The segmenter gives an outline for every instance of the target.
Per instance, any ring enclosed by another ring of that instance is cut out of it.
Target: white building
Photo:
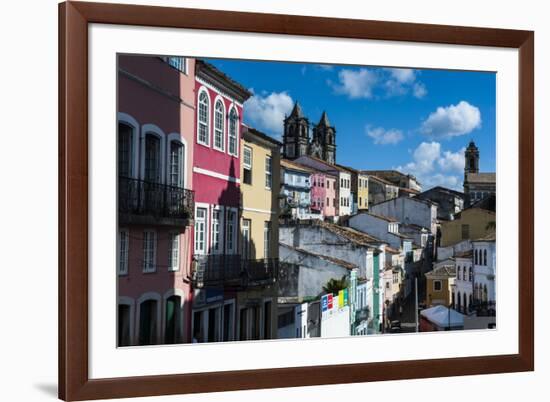
[[[495,233],[492,233],[484,238],[472,241],[473,249],[473,295],[474,303],[487,303],[492,306],[495,302],[496,298],[495,280],[496,272],[496,254]]]
[[[437,204],[427,200],[422,200],[415,197],[399,197],[369,206],[369,212],[379,215],[390,217],[406,225],[413,224],[429,229],[432,235],[437,235]]]
[[[331,223],[320,221],[313,221],[287,225],[279,225],[279,240],[283,244],[319,255],[330,256],[335,259],[341,260],[357,266],[357,274],[358,280],[366,280],[368,303],[370,312],[369,325],[373,332],[377,332],[382,318],[383,286],[381,278],[385,264],[385,251],[386,243],[381,240],[351,228],[339,226]],[[280,247],[280,253],[284,253],[284,247]],[[284,262],[283,256],[280,255],[281,262]]]
[[[455,292],[453,298],[453,305],[455,309],[460,312],[467,313],[473,302],[473,286],[472,249],[464,252],[455,253],[456,279],[455,283],[456,285]]]

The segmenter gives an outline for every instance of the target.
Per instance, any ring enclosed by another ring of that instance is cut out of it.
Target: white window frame
[[[203,86],[199,88],[197,99],[197,134],[196,132],[197,139],[197,143],[206,147],[210,147],[210,142],[211,120],[211,108],[212,104],[209,91]],[[208,102],[206,113],[207,113],[206,132],[206,141],[201,141],[200,136],[201,121],[200,116],[201,103],[200,101],[201,95],[205,92]]]
[[[265,160],[264,166],[265,170],[265,188],[269,190],[271,190],[273,186],[273,159],[270,155],[266,155]],[[269,164],[269,168],[268,170],[268,166]]]
[[[156,272],[157,258],[157,233],[155,230],[147,229],[143,231],[143,261],[142,268],[144,273],[151,273]],[[151,234],[152,240],[151,254],[149,254],[147,246],[146,234]],[[148,260],[152,260],[149,262]]]
[[[119,229],[119,247],[118,254],[119,260],[117,265],[118,269],[118,274],[122,276],[123,275],[128,275],[129,241],[130,237],[129,236],[129,230],[125,228]],[[125,240],[125,246],[123,249],[123,237]]]
[[[238,223],[237,208],[226,208],[227,214],[226,212],[225,221],[227,226],[225,228],[225,232],[227,236],[225,240],[226,247],[225,254],[236,254],[237,248],[237,229]],[[233,218],[230,222],[229,218],[233,213]],[[231,237],[232,244],[230,248],[229,241]]]
[[[264,221],[264,258],[270,258],[270,250],[272,234],[272,225],[271,221]]]
[[[173,272],[179,271],[180,262],[181,246],[181,240],[180,233],[176,232],[169,232],[168,237],[168,271]],[[174,240],[176,241],[176,246],[174,250]]]
[[[250,254],[251,246],[250,248],[251,242],[252,220],[248,218],[243,218],[241,229],[242,243],[242,253],[241,255],[247,259],[250,259],[251,255]],[[246,246],[246,252],[244,251]]]
[[[187,58],[183,56],[165,56],[167,57],[163,57],[163,60],[171,67],[177,70],[186,75],[188,70],[187,63]]]
[[[232,105],[229,110],[228,127],[228,136],[227,153],[233,156],[238,157],[239,153],[239,145],[240,119],[238,111],[236,107]],[[233,110],[236,116],[235,133],[234,137],[235,143],[235,153],[231,152],[231,142],[233,137],[231,134],[231,117]]]
[[[184,173],[185,175],[185,169],[184,169],[186,148],[184,143],[178,140],[169,140],[168,147],[168,159],[167,157],[168,170],[167,174],[168,176],[167,181],[170,186],[176,186],[174,187],[184,188],[185,182]],[[178,179],[176,185],[172,181],[172,146],[173,144],[180,148],[180,152],[179,159],[177,169],[177,177]]]
[[[214,103],[214,107],[213,111],[214,115],[213,136],[213,140],[212,142],[213,148],[221,152],[225,152],[225,148],[226,136],[225,134],[226,130],[226,123],[225,125],[226,117],[226,111],[225,104],[221,96],[217,96]],[[216,146],[216,136],[218,132],[217,124],[218,122],[218,118],[217,107],[220,103],[222,107],[221,112],[221,146]]]
[[[206,255],[208,247],[208,232],[209,234],[208,226],[208,222],[209,210],[208,205],[202,204],[197,204],[195,208],[195,215],[194,238],[194,242],[193,246],[194,254],[199,255]],[[197,248],[198,241],[197,230],[197,226],[201,222],[204,224],[203,249]],[[205,210],[204,217],[202,220],[198,218],[198,214],[199,210]]]
[[[441,292],[443,289],[443,281],[441,280],[433,280],[433,291],[436,292]],[[439,283],[440,289],[436,289],[436,283]]]
[[[211,238],[210,242],[211,246],[211,252],[214,254],[222,254],[224,249],[223,247],[224,243],[224,227],[225,229],[224,220],[225,216],[224,212],[223,207],[219,206],[213,206],[211,213],[211,231],[210,229]],[[216,221],[214,219],[214,214],[217,212],[219,215],[217,222],[218,226],[217,231],[218,229],[218,250],[214,249],[214,244],[215,229],[214,229]]]
[[[250,147],[245,145],[243,148],[243,159],[242,157],[243,170],[248,170],[250,171],[251,181],[249,184],[244,182],[244,171],[242,180],[243,184],[245,184],[252,185],[253,175],[252,169],[253,163],[253,149]],[[250,158],[249,162],[250,163],[246,162],[246,156],[248,152],[250,154]]]

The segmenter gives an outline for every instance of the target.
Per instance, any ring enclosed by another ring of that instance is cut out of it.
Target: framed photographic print
[[[534,33],[524,31],[143,6],[68,2],[60,4],[59,211],[59,398],[76,400],[328,384],[534,370],[533,310],[533,194]]]

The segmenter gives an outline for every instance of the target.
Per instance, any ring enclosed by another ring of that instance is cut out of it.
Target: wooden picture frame
[[[59,5],[59,398],[66,400],[76,400],[129,397],[345,383],[509,372],[530,371],[534,369],[534,97],[534,32],[527,31],[341,19],[130,5],[68,2]],[[519,354],[507,355],[352,364],[202,373],[99,379],[90,379],[88,373],[88,87],[88,27],[91,23],[199,29],[363,39],[501,47],[519,49],[519,201],[519,319]]]

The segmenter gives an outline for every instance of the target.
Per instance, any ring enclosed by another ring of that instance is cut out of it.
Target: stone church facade
[[[487,198],[496,194],[496,174],[493,172],[479,172],[479,161],[480,157],[478,148],[472,140],[465,151],[464,185],[465,207]]]
[[[331,164],[336,164],[336,129],[331,125],[326,112],[323,112],[318,124],[313,126],[311,130],[312,136],[310,140],[310,123],[308,118],[304,116],[301,106],[296,102],[290,115],[285,118],[284,123],[283,146],[283,153],[284,157],[291,160],[304,156],[312,156]]]

